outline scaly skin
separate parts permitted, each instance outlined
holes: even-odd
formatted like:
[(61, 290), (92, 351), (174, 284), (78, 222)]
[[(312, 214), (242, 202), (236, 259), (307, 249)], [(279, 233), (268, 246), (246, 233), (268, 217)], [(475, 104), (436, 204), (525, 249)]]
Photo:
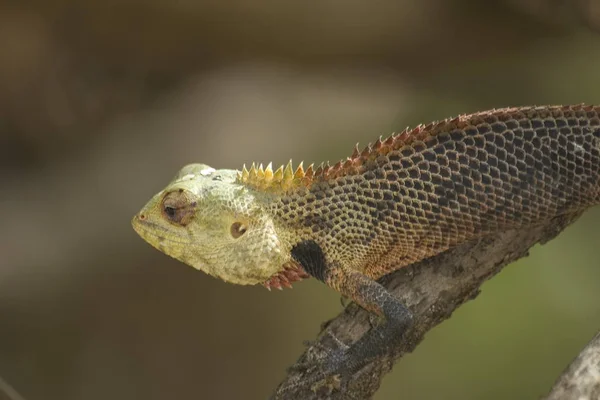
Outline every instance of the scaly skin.
[(554, 217), (584, 209), (600, 202), (600, 106), (562, 106), (510, 108), (466, 115), (406, 131), (377, 142), (336, 165), (292, 169), (291, 164), (276, 171), (254, 166), (247, 171), (218, 170), (199, 164), (186, 166), (171, 183), (151, 200), (133, 220), (134, 229), (149, 243), (163, 252), (225, 281), (240, 284), (262, 284), (268, 287), (288, 286), (292, 282), (312, 275), (367, 309), (385, 317), (386, 322), (374, 328), (349, 349), (335, 351), (323, 366), (324, 374), (354, 371), (395, 343), (410, 324), (412, 317), (408, 309), (375, 281), (383, 275), (444, 251), (454, 246), (504, 230), (540, 224)]

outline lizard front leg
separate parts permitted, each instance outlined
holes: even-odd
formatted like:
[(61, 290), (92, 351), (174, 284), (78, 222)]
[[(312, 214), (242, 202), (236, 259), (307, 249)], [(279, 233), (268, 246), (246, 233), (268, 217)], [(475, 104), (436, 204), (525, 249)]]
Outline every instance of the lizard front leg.
[(372, 360), (386, 353), (388, 349), (398, 344), (402, 339), (403, 334), (412, 324), (413, 316), (409, 309), (398, 299), (377, 282), (361, 273), (339, 264), (328, 264), (322, 249), (316, 242), (311, 240), (301, 242), (292, 249), (292, 256), (309, 274), (325, 283), (343, 295), (350, 298), (362, 307), (385, 318), (385, 322), (381, 323), (368, 332), (349, 348), (333, 351), (324, 364), (324, 372), (329, 375), (340, 374), (344, 377), (349, 377)]

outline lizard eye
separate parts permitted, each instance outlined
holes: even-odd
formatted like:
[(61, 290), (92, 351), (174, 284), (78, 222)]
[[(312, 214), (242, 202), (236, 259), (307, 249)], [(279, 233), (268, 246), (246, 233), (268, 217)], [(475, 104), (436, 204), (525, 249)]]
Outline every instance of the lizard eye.
[(178, 190), (166, 194), (161, 203), (162, 213), (170, 222), (178, 225), (185, 226), (192, 220), (194, 213), (194, 208), (195, 204), (190, 202), (187, 196), (183, 190)]
[(231, 225), (230, 232), (232, 236), (232, 237), (236, 239), (240, 237), (247, 231), (247, 227), (243, 224), (240, 222), (236, 222)]
[(164, 209), (165, 214), (171, 219), (174, 219), (176, 215), (176, 209), (173, 207), (169, 206), (165, 206)]

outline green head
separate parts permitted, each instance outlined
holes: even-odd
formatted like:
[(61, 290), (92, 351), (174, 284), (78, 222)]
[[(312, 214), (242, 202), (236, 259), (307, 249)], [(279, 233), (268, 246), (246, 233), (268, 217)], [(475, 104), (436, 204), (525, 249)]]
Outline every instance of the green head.
[(153, 197), (132, 220), (135, 231), (150, 244), (164, 253), (211, 275), (236, 284), (251, 284), (264, 283), (284, 269), (283, 265), (290, 260), (288, 245), (280, 240), (273, 218), (267, 206), (268, 194), (251, 189), (237, 181), (238, 170), (216, 170), (204, 164), (192, 164), (184, 167), (167, 187)]

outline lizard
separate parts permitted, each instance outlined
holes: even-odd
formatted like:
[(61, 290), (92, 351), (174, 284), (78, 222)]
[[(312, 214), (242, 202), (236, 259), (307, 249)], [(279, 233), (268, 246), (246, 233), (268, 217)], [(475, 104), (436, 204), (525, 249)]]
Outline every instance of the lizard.
[(558, 216), (584, 210), (600, 202), (600, 106), (584, 105), (512, 107), (466, 114), (402, 131), (368, 145), (361, 151), (357, 144), (351, 156), (336, 163), (293, 167), (291, 162), (274, 170), (272, 164), (244, 166), (239, 170), (215, 169), (203, 164), (191, 164), (183, 167), (171, 182), (151, 199), (132, 219), (133, 228), (144, 240), (160, 251), (210, 275), (230, 283), (280, 289), (312, 276), (383, 320), (352, 345), (331, 351), (321, 366), (323, 377), (351, 374), (401, 341), (403, 334), (413, 323), (413, 313), (377, 281), (384, 276), (469, 241), (477, 240), (503, 230), (537, 225)]

